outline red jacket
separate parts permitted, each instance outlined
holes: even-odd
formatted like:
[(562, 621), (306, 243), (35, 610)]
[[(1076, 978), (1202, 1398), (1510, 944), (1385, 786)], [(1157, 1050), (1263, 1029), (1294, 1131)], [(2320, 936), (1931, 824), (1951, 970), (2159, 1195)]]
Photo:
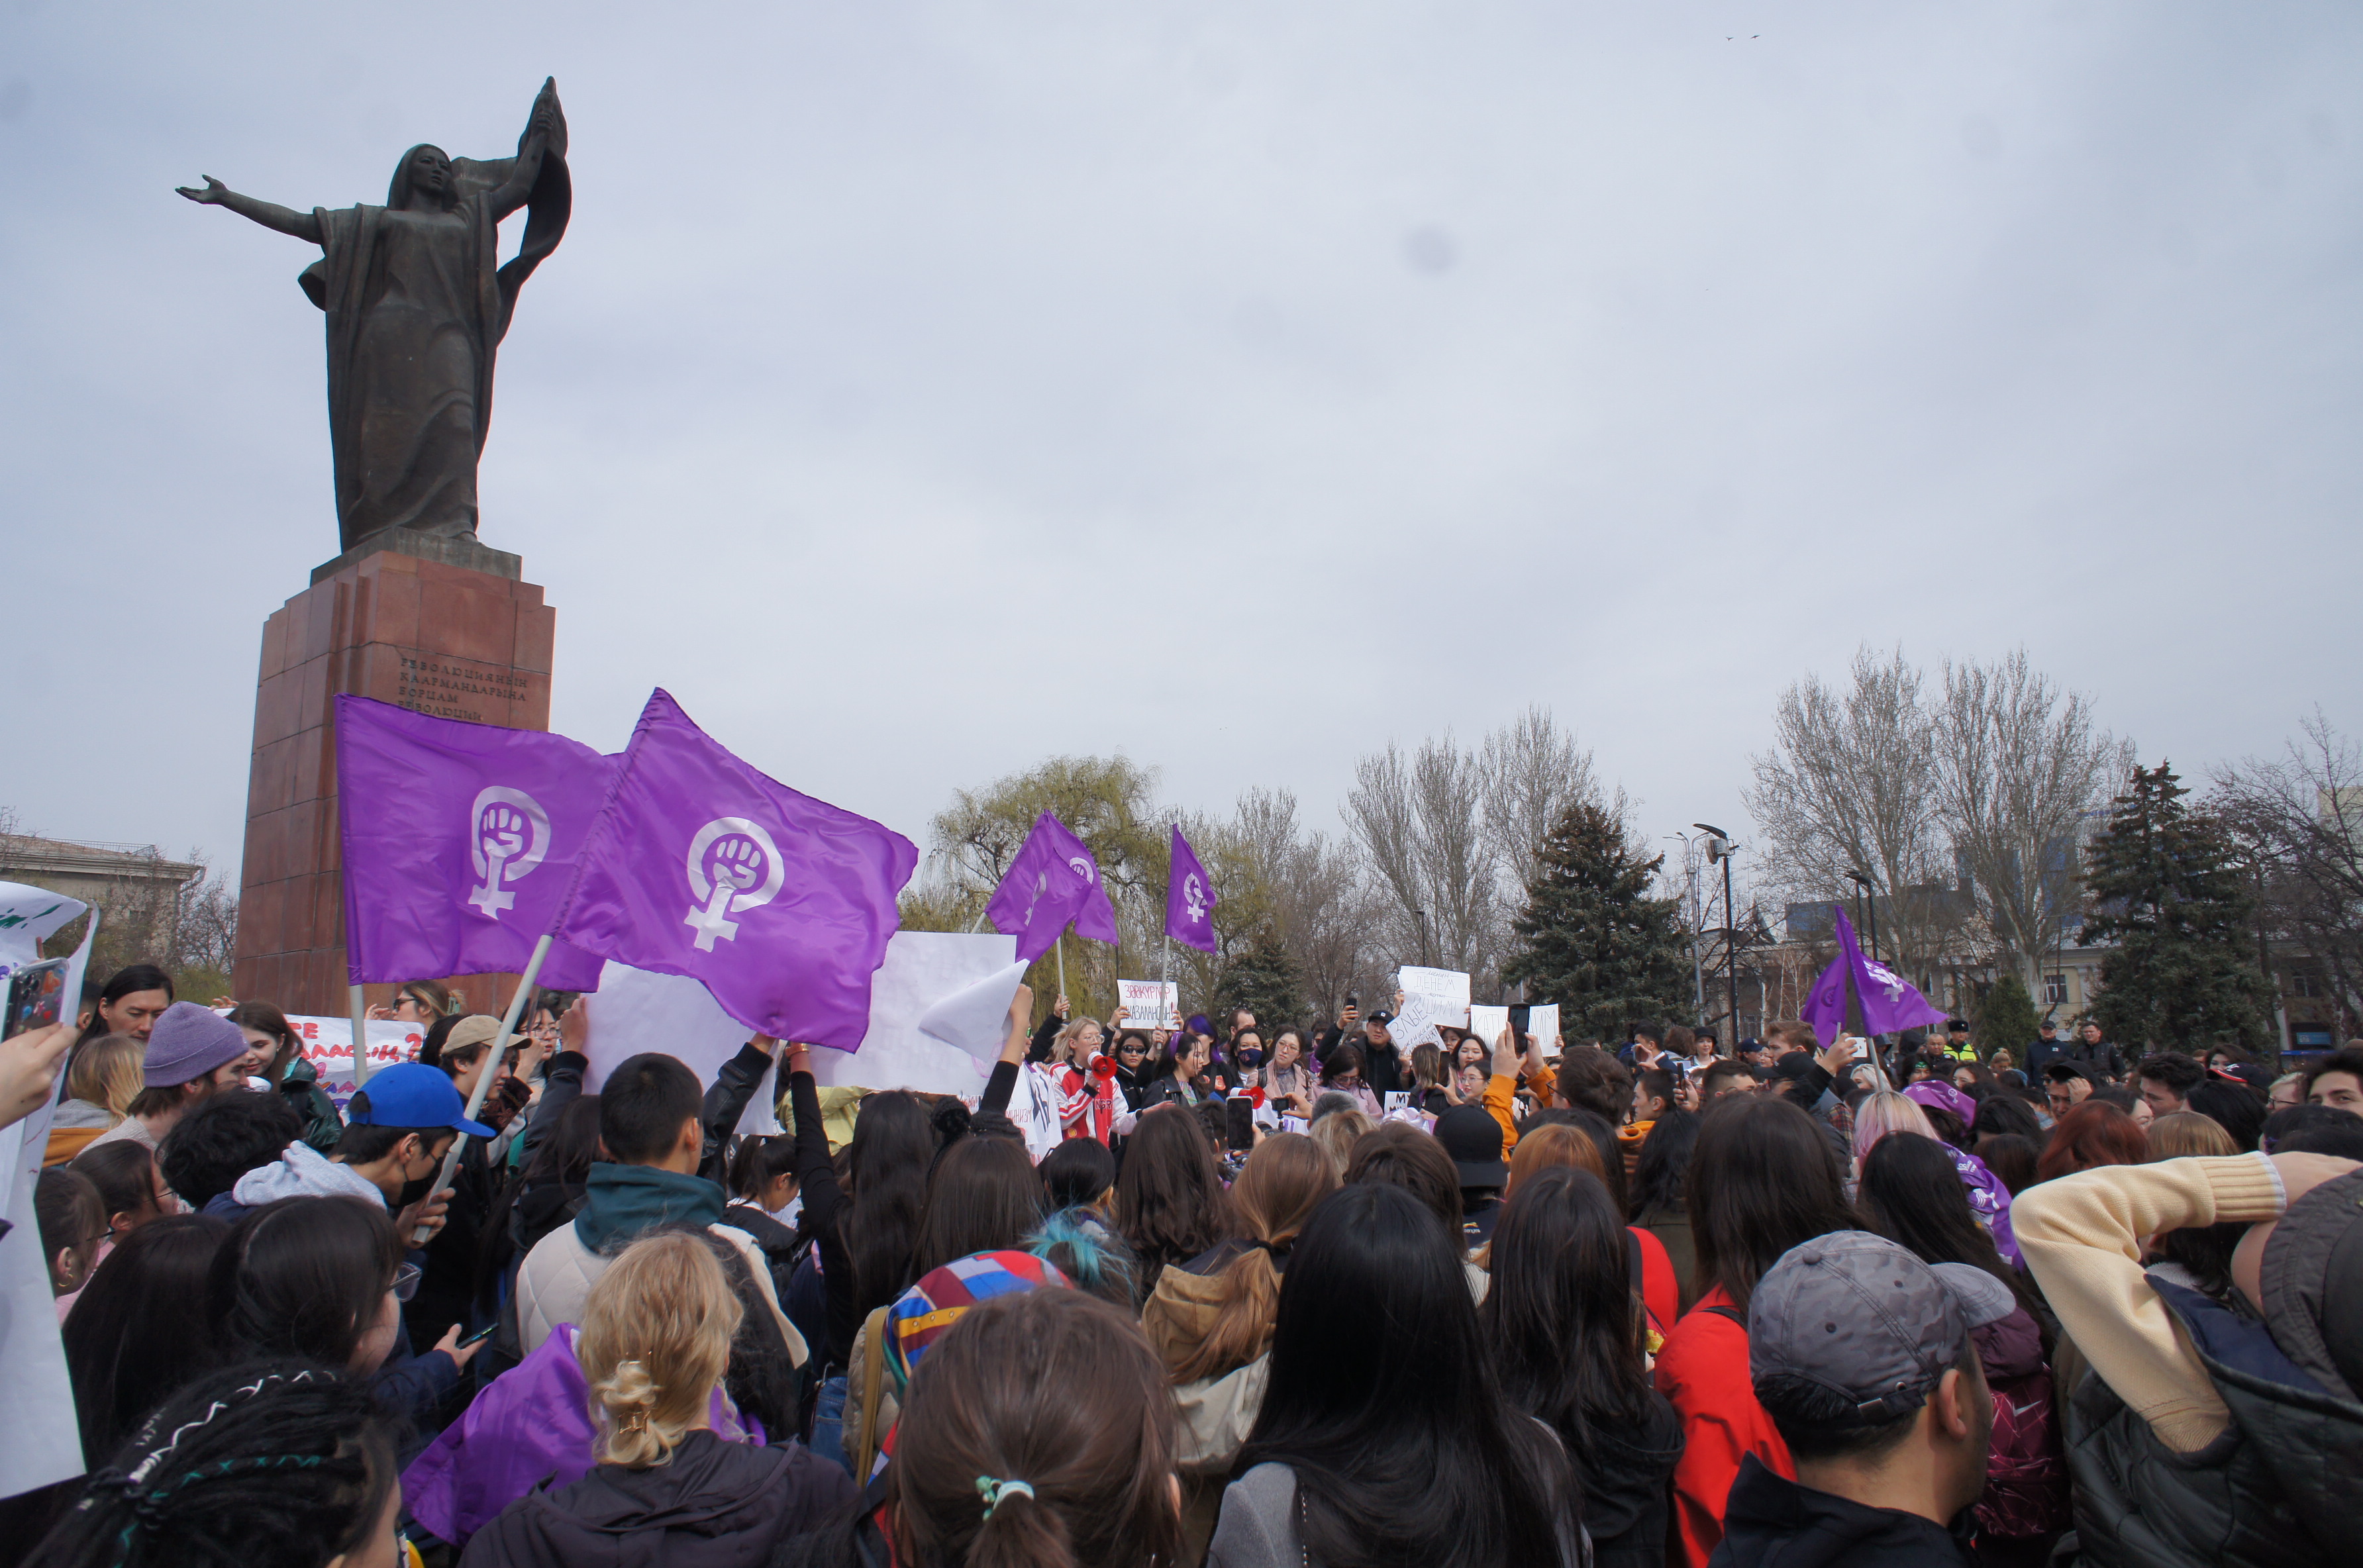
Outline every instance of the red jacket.
[(1675, 1535), (1669, 1552), (1670, 1562), (1689, 1568), (1703, 1568), (1722, 1538), (1726, 1498), (1744, 1456), (1751, 1452), (1784, 1478), (1795, 1479), (1794, 1463), (1776, 1428), (1753, 1394), (1748, 1364), (1748, 1342), (1744, 1325), (1711, 1309), (1731, 1309), (1730, 1297), (1718, 1286), (1705, 1293), (1668, 1335), (1656, 1364), (1655, 1381), (1681, 1419), (1685, 1446), (1674, 1473)]
[(1663, 1333), (1674, 1324), (1678, 1316), (1679, 1285), (1670, 1256), (1661, 1241), (1649, 1231), (1636, 1226), (1627, 1228), (1637, 1242), (1642, 1261), (1644, 1302), (1653, 1320), (1652, 1327)]

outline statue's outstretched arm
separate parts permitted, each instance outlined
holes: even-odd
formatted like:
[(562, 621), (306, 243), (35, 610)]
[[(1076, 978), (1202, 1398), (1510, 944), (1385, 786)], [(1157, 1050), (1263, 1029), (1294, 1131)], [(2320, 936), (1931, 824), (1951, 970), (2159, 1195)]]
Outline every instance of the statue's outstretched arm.
[(553, 155), (563, 160), (566, 143), (565, 123), (552, 78), (549, 79), (537, 96), (508, 180), (492, 193), (489, 203), (496, 223), (525, 205), (534, 188), (545, 156)]
[(177, 193), (198, 204), (221, 205), (261, 226), (315, 244), (324, 243), (319, 223), (315, 213), (296, 211), (233, 192), (208, 174), (202, 188), (176, 187)]

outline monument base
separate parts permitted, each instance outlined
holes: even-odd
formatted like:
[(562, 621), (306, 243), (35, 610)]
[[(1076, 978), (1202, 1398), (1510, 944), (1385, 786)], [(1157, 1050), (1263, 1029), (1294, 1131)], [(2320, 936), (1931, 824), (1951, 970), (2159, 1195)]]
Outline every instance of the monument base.
[[(260, 665), (233, 990), (242, 999), (268, 1000), (290, 1013), (340, 1016), (348, 1012), (332, 700), (341, 692), (367, 696), (432, 715), (522, 729), (547, 730), (555, 617), (539, 586), (522, 581), (520, 558), (466, 540), (387, 530), (313, 572), (311, 587), (291, 598), (265, 624)], [(471, 1011), (496, 1011), (516, 977), (416, 976), (456, 986)], [(370, 987), (372, 1002), (388, 1000), (391, 986)]]
[(398, 526), (380, 530), (349, 551), (313, 569), (310, 580), (316, 585), (375, 554), (387, 551), (514, 580), (521, 580), (521, 556), (483, 546), (473, 535), (457, 536), (435, 535)]

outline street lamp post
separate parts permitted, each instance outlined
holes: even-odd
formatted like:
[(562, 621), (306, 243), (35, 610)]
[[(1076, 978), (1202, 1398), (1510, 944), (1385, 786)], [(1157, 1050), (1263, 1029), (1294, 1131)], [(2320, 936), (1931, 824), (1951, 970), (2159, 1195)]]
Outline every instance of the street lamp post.
[(1718, 827), (1695, 822), (1693, 826), (1712, 835), (1708, 849), (1710, 860), (1720, 859), (1723, 867), (1725, 917), (1726, 982), (1733, 1045), (1736, 1052), (1739, 1037), (1739, 1015), (1737, 1010), (1736, 944), (1737, 933), (1733, 910), (1731, 858), (1736, 850), (1727, 834)]
[(1848, 871), (1847, 877), (1862, 889), (1871, 955), (1875, 959), (1882, 959), (1876, 925), (1876, 885), (1869, 877), (1858, 871)]
[(1703, 915), (1700, 908), (1697, 869), (1692, 852), (1689, 835), (1677, 832), (1667, 836), (1681, 841), (1685, 845), (1685, 870), (1690, 898), (1691, 929), (1690, 947), (1693, 964), (1694, 997), (1694, 1018), (1703, 1022), (1705, 1017), (1705, 1008), (1700, 941)]

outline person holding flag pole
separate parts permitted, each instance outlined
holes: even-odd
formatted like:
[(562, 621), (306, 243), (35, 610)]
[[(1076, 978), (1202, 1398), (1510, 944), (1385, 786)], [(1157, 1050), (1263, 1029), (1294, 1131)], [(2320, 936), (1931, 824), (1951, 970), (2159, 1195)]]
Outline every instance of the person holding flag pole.
[(1211, 955), (1218, 950), (1211, 918), (1218, 900), (1203, 867), (1177, 823), (1172, 827), (1163, 948), (1165, 974), (1161, 984), (1170, 984), (1170, 944), (1175, 939)]

